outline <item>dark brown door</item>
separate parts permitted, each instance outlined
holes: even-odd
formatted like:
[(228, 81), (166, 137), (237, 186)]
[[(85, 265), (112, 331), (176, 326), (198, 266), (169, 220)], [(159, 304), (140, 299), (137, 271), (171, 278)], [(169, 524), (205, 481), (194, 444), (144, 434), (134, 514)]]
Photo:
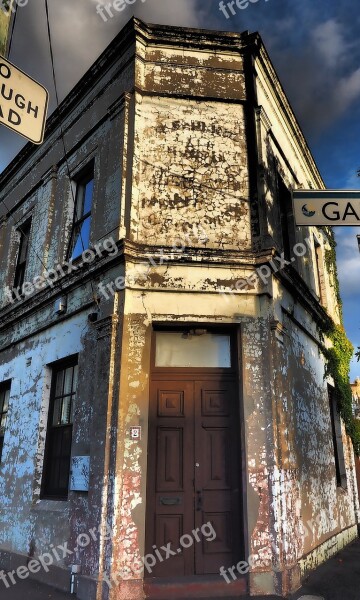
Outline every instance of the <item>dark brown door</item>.
[[(147, 504), (146, 552), (154, 554), (156, 548), (162, 552), (164, 560), (158, 560), (151, 573), (145, 572), (145, 576), (160, 577), (175, 577), (191, 575), (218, 574), (221, 566), (232, 566), (240, 560), (241, 550), (240, 512), (241, 508), (240, 490), (238, 397), (236, 379), (222, 376), (198, 374), (185, 380), (152, 380), (149, 425), (148, 493)], [(216, 534), (216, 538), (210, 541), (213, 536), (207, 527), (203, 536), (200, 528), (210, 522)], [(167, 557), (160, 549), (167, 546), (176, 554)], [(182, 547), (182, 535), (186, 535), (185, 544), (188, 548)], [(190, 546), (191, 537), (194, 541)]]

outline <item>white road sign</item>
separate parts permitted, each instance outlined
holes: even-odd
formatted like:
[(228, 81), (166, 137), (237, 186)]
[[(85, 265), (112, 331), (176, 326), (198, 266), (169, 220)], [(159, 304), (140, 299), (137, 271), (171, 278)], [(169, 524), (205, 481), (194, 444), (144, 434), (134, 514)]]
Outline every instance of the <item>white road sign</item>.
[(0, 122), (12, 130), (21, 135), (35, 144), (41, 144), (43, 140), (48, 106), (48, 93), (45, 88), (0, 55)]
[(320, 226), (324, 225), (337, 226), (360, 226), (360, 191), (346, 190), (341, 191), (329, 190), (298, 190), (293, 192), (293, 203), (295, 220), (296, 226)]

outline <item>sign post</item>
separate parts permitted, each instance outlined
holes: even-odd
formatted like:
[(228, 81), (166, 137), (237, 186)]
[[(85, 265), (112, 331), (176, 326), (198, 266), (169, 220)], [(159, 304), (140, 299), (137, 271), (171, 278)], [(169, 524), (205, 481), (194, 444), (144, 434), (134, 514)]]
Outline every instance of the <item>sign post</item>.
[(293, 192), (293, 203), (295, 222), (296, 226), (360, 226), (360, 191), (350, 190), (337, 191), (333, 190), (297, 190)]
[(0, 57), (0, 122), (12, 130), (21, 135), (35, 144), (41, 144), (43, 140), (48, 106), (48, 93), (46, 89), (14, 65), (4, 58)]

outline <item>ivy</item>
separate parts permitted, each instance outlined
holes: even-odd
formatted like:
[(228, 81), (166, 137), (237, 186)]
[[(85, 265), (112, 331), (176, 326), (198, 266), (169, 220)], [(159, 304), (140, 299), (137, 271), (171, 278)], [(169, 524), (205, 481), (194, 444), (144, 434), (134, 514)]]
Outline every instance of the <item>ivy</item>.
[(327, 361), (325, 377), (331, 376), (334, 381), (336, 396), (340, 413), (345, 425), (346, 431), (352, 440), (355, 452), (359, 457), (360, 453), (360, 421), (354, 418), (353, 413), (352, 391), (350, 385), (349, 370), (354, 348), (348, 339), (343, 326), (333, 324), (332, 329), (326, 332), (327, 336), (332, 341), (332, 347), (325, 350), (325, 356)]
[[(336, 242), (332, 230), (326, 228), (326, 233), (330, 248), (325, 250), (325, 263), (330, 276), (333, 282), (336, 298), (339, 309), (340, 324), (335, 324), (331, 318), (331, 323), (324, 333), (331, 342), (333, 347), (325, 350), (325, 357), (327, 361), (325, 377), (331, 376), (334, 381), (337, 401), (340, 414), (345, 424), (346, 431), (353, 443), (355, 453), (360, 457), (360, 420), (354, 418), (353, 413), (353, 405), (352, 392), (350, 384), (350, 363), (352, 359), (354, 350), (353, 346), (347, 337), (343, 324), (343, 314), (339, 283), (336, 262)], [(357, 356), (360, 358), (360, 347)]]

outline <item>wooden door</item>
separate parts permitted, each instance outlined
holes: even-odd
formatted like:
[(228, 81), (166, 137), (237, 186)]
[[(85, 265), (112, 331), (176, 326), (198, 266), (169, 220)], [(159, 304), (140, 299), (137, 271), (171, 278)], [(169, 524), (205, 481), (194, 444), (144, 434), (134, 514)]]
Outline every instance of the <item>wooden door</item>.
[[(145, 576), (160, 577), (176, 577), (196, 575), (218, 574), (221, 566), (233, 566), (241, 559), (241, 545), (240, 514), (241, 508), (240, 483), (238, 396), (236, 378), (203, 374), (184, 379), (152, 380), (149, 423), (148, 490), (147, 507), (146, 552), (155, 555), (155, 550), (167, 546), (176, 554), (157, 561), (151, 573), (145, 572)], [(211, 541), (209, 528), (202, 534), (201, 527), (210, 522), (216, 533), (216, 538)], [(187, 549), (182, 547), (181, 538), (185, 533)], [(191, 545), (189, 535), (195, 540)]]

